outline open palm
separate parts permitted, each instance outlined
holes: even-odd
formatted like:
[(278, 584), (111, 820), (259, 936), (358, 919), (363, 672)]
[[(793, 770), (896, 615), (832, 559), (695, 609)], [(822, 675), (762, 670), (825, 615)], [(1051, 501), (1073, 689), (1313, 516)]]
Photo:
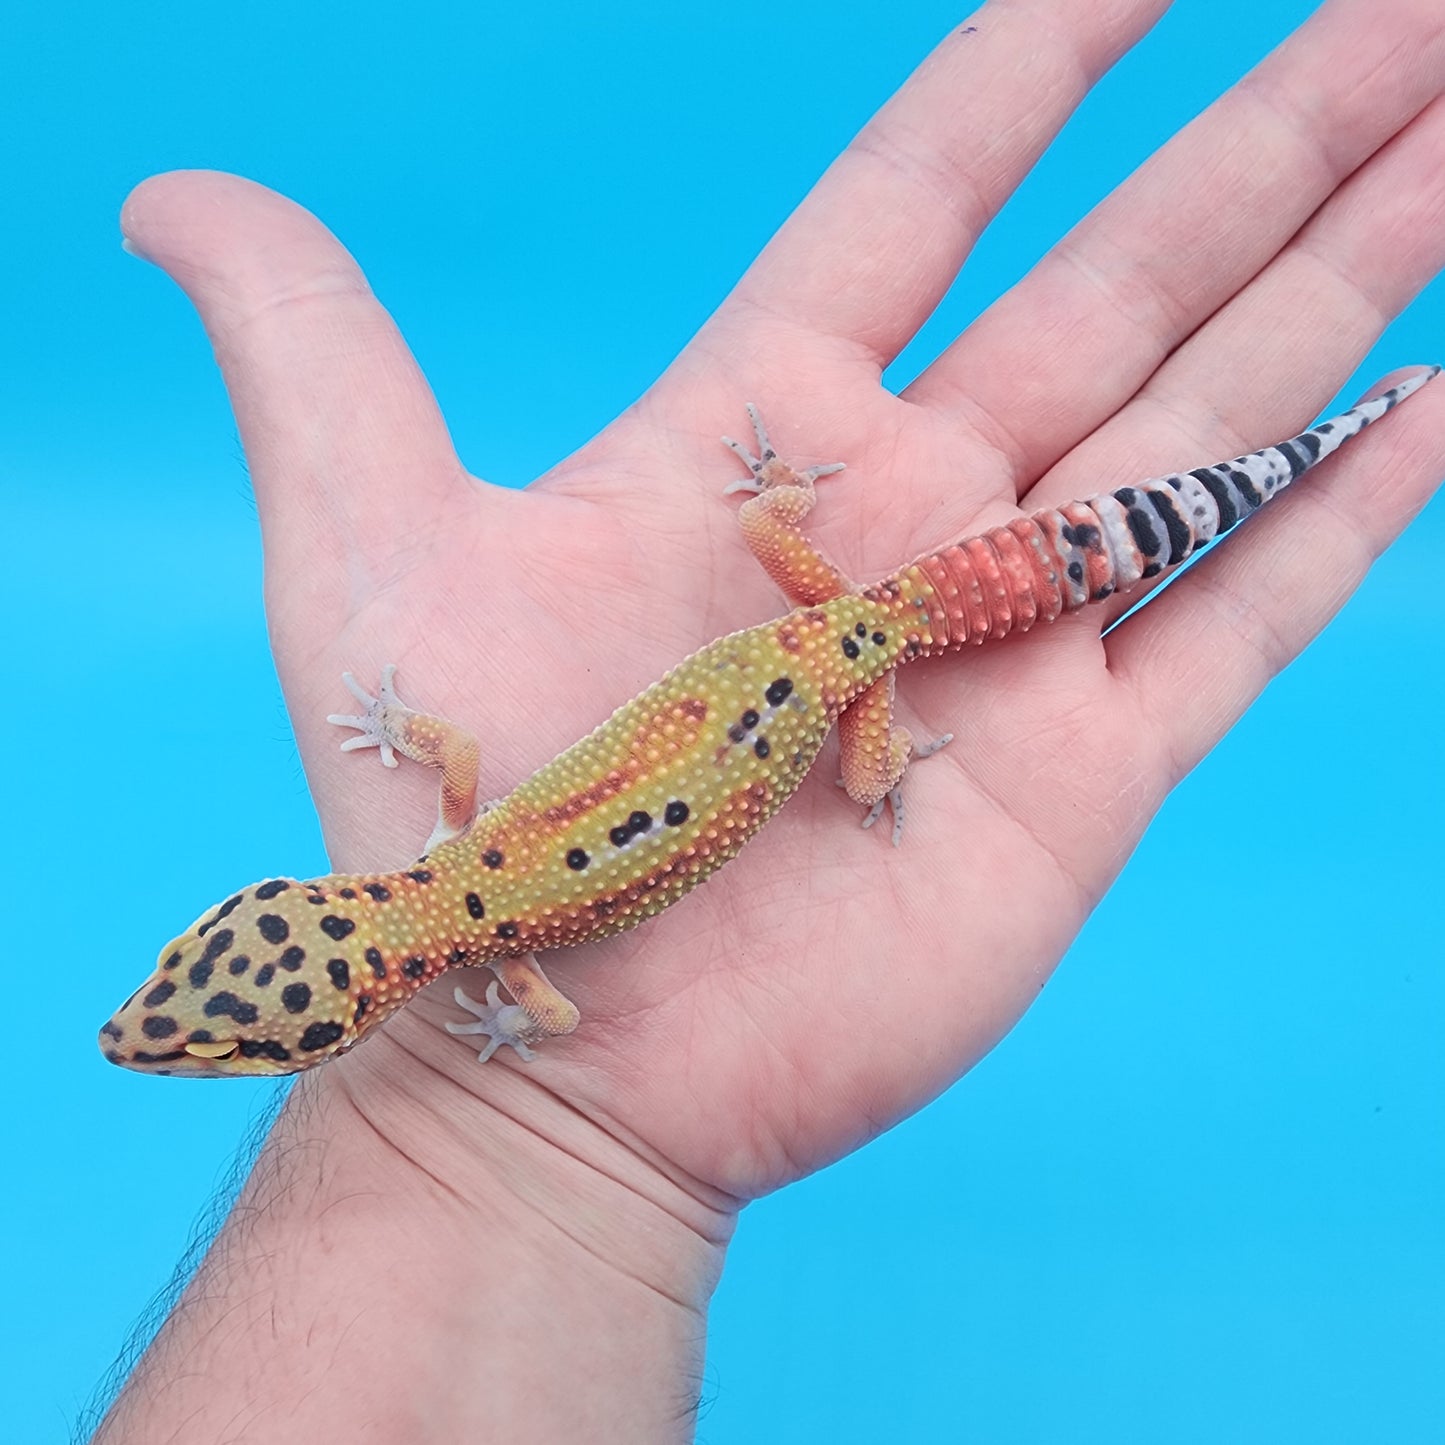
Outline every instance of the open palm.
[[(262, 515), (272, 636), (310, 780), (338, 868), (398, 866), (418, 852), (434, 811), (431, 777), (340, 754), (324, 715), (344, 705), (343, 668), (370, 682), (393, 660), (407, 701), (460, 722), (483, 739), (483, 791), (500, 796), (700, 644), (784, 609), (740, 539), (724, 487), (739, 471), (716, 438), (745, 431), (744, 402), (756, 400), (789, 461), (848, 463), (822, 486), (813, 535), (861, 582), (940, 542), (1035, 507), (1238, 453), (1304, 426), (1445, 254), (1445, 15), (1407, 0), (1340, 0), (1167, 147), (946, 350), (900, 398), (879, 377), (944, 292), (973, 242), (1096, 76), (1163, 8), (1154, 0), (1114, 0), (1043, 28), (1028, 7), (992, 7), (950, 37), (839, 161), (681, 357), (633, 409), (523, 494), (479, 484), (463, 471), (420, 373), (348, 255), (312, 217), (272, 193), (229, 176), (183, 172), (147, 182), (127, 203), (126, 236), (188, 289), (211, 331), (241, 425)], [(1030, 636), (905, 671), (900, 714), (922, 738), (953, 731), (954, 745), (908, 775), (909, 827), (898, 851), (835, 790), (830, 751), (787, 809), (722, 876), (638, 932), (543, 961), (583, 1012), (578, 1034), (545, 1046), (526, 1078), (694, 1180), (747, 1198), (829, 1161), (939, 1092), (1007, 1030), (1037, 992), (1166, 794), (1330, 615), (1423, 500), (1445, 461), (1445, 387), (1432, 387), (1105, 640), (1099, 634), (1124, 609), (1093, 608)], [(450, 977), (328, 1073), (359, 1100), (378, 1076), (479, 1098), (518, 1087), (512, 1060), (480, 1068), (439, 1023), (454, 1017)]]

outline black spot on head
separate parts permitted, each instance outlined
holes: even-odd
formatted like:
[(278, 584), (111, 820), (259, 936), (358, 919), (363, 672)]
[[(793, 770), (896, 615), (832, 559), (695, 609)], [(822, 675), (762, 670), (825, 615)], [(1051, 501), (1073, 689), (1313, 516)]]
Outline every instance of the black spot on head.
[(349, 989), (350, 977), (348, 961), (342, 958), (334, 958), (329, 960), (326, 966), (328, 974), (334, 986), (338, 989), (344, 991)]
[(245, 973), (251, 964), (250, 956), (239, 954), (232, 957), (228, 965), (228, 971), (233, 976), (239, 976)]
[(760, 720), (760, 715), (757, 711), (749, 709), (743, 713), (740, 720), (745, 729), (751, 729), (757, 726)]
[(479, 920), (485, 916), (485, 907), (478, 894), (469, 891), (466, 895), (466, 905), (471, 918)]
[(255, 985), (262, 988), (269, 986), (275, 975), (275, 963), (267, 963), (259, 968), (254, 977)]
[(512, 939), (518, 936), (518, 927), (516, 923), (512, 922), (503, 922), (497, 926), (496, 932), (498, 937), (505, 939)]
[(282, 879), (276, 879), (263, 884), (255, 889), (254, 896), (258, 901), (269, 901), (290, 887), (289, 881)]
[(355, 923), (351, 920), (335, 915), (327, 915), (321, 919), (319, 926), (326, 935), (335, 941), (341, 941), (351, 934), (355, 928)]
[(113, 1020), (107, 1022), (100, 1031), (102, 1035), (110, 1037), (118, 1041), (123, 1038), (123, 1031)]
[(664, 816), (665, 823), (670, 826), (679, 826), (686, 821), (689, 815), (689, 809), (687, 804), (680, 800), (673, 800), (666, 805)]
[(590, 861), (588, 853), (580, 847), (570, 849), (566, 855), (567, 866), (574, 871), (580, 871), (585, 869)]
[(308, 984), (298, 981), (287, 985), (281, 992), (282, 1004), (289, 1013), (296, 1014), (304, 1012), (311, 1002), (311, 990)]
[(425, 884), (432, 881), (433, 875), (429, 870), (419, 868), (408, 872), (406, 876), (420, 884)]
[(376, 978), (385, 980), (386, 974), (386, 969), (382, 954), (376, 947), (368, 947), (365, 952), (364, 957), (366, 962), (371, 968)]
[(143, 1005), (148, 1008), (156, 1008), (167, 1002), (176, 993), (176, 986), (171, 980), (161, 980), (144, 996)]
[(222, 904), (214, 915), (197, 929), (197, 937), (203, 937), (222, 920), (228, 916), (242, 901), (243, 895), (237, 894)]
[(489, 849), (482, 854), (482, 861), (485, 866), (492, 869), (500, 868), (503, 864), (504, 856), (500, 850), (494, 849)]
[(842, 641), (842, 650), (849, 659), (854, 659), (858, 658), (860, 654), (860, 650), (856, 642), (852, 637), (845, 637)]
[(284, 943), (289, 936), (289, 924), (283, 917), (273, 914), (263, 914), (257, 920), (257, 929), (268, 943), (277, 944)]
[(240, 999), (234, 994), (228, 991), (220, 991), (208, 999), (203, 1008), (204, 1014), (209, 1017), (229, 1016), (242, 1025), (254, 1024), (258, 1017), (258, 1010), (255, 1004)]
[(646, 811), (638, 810), (630, 814), (628, 821), (628, 827), (631, 833), (637, 835), (647, 832), (652, 826), (651, 816)]
[(156, 1054), (141, 1050), (137, 1050), (132, 1057), (135, 1062), (145, 1064), (152, 1064), (172, 1061), (185, 1057), (185, 1050), (178, 1050), (164, 1053)]
[(170, 955), (161, 966), (165, 970), (172, 970), (179, 966), (182, 960), (182, 955), (181, 951), (177, 950)]
[(765, 691), (765, 697), (768, 704), (775, 707), (781, 705), (793, 691), (793, 684), (790, 678), (782, 677), (773, 681)]
[(342, 1037), (345, 1031), (343, 1026), (336, 1022), (318, 1022), (310, 1025), (302, 1035), (299, 1046), (306, 1051), (314, 1051), (327, 1047)]
[(754, 748), (755, 755), (760, 759), (766, 759), (770, 753), (770, 745), (767, 738), (760, 736), (755, 741)]
[(268, 1057), (278, 1062), (284, 1062), (290, 1059), (291, 1055), (285, 1047), (273, 1040), (258, 1041), (254, 1040), (243, 1040), (240, 1045), (240, 1052), (245, 1058)]
[(214, 961), (204, 956), (193, 963), (188, 973), (188, 977), (191, 987), (198, 990), (204, 988), (208, 985), (214, 969)]
[(207, 942), (200, 959), (193, 969), (203, 963), (209, 967), (233, 945), (235, 933), (230, 929), (221, 929), (214, 933)]
[(277, 961), (280, 967), (290, 972), (294, 972), (300, 969), (305, 960), (305, 950), (297, 945), (291, 945), (282, 952)]
[(427, 970), (427, 960), (421, 956), (413, 956), (406, 959), (402, 965), (402, 972), (406, 977), (414, 979), (423, 975)]
[(390, 901), (392, 895), (386, 887), (379, 883), (363, 884), (363, 891), (370, 895), (372, 899), (378, 902), (385, 902)]
[(145, 1018), (142, 1024), (142, 1032), (149, 1039), (158, 1040), (167, 1038), (176, 1033), (179, 1026), (174, 1018), (163, 1015), (156, 1015)]
[(214, 1035), (209, 1029), (196, 1029), (186, 1036), (186, 1043), (209, 1043), (214, 1041)]

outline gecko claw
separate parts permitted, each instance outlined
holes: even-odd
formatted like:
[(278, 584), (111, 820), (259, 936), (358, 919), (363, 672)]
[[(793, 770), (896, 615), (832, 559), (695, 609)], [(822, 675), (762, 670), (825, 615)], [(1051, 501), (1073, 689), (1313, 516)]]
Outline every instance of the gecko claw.
[(811, 484), (820, 478), (844, 470), (845, 463), (820, 464), (798, 471), (780, 460), (778, 453), (768, 438), (759, 410), (755, 404), (748, 403), (746, 409), (753, 428), (757, 452), (756, 456), (743, 444), (728, 436), (721, 437), (722, 442), (746, 464), (751, 476), (733, 481), (724, 488), (724, 495), (742, 492), (758, 494), (779, 486)]
[(536, 1053), (527, 1045), (537, 1037), (535, 1024), (519, 1005), (501, 1003), (499, 984), (494, 981), (488, 986), (484, 1003), (473, 999), (459, 985), (454, 991), (455, 1002), (462, 1008), (475, 1016), (475, 1021), (460, 1023), (446, 1022), (446, 1030), (455, 1035), (485, 1035), (488, 1041), (478, 1054), (478, 1062), (485, 1062), (503, 1045), (510, 1045), (524, 1062), (531, 1062)]
[(374, 747), (378, 748), (383, 766), (397, 768), (398, 763), (394, 748), (385, 731), (385, 712), (389, 709), (407, 710), (395, 691), (394, 680), (398, 668), (393, 663), (382, 667), (378, 696), (374, 697), (361, 686), (350, 671), (342, 673), (342, 682), (364, 707), (366, 711), (359, 715), (330, 714), (326, 720), (333, 725), (354, 729), (361, 735), (341, 741), (340, 749), (347, 752)]

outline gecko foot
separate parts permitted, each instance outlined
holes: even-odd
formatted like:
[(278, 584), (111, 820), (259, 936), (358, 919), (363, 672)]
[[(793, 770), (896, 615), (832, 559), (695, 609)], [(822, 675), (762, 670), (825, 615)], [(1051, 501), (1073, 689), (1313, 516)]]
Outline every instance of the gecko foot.
[(488, 1041), (478, 1054), (478, 1062), (486, 1062), (503, 1044), (512, 1046), (523, 1061), (531, 1062), (536, 1054), (528, 1045), (539, 1037), (536, 1025), (519, 1005), (501, 1003), (499, 984), (493, 982), (488, 986), (485, 1003), (472, 999), (460, 986), (454, 990), (454, 999), (459, 1006), (476, 1017), (474, 1022), (446, 1024), (447, 1031), (457, 1035), (486, 1035)]
[[(893, 820), (891, 842), (894, 847), (901, 845), (905, 816), (903, 791), (901, 780), (869, 807), (861, 822), (861, 828), (869, 829), (878, 821), (886, 807), (891, 809)], [(939, 751), (953, 740), (953, 733), (946, 733), (931, 742), (913, 749), (909, 758), (909, 763), (928, 757)], [(846, 780), (838, 778), (835, 785), (841, 788), (846, 787)]]
[(394, 688), (396, 665), (387, 663), (382, 670), (378, 697), (373, 697), (356, 680), (351, 672), (342, 673), (342, 681), (348, 689), (366, 709), (362, 715), (328, 714), (327, 721), (331, 724), (356, 730), (361, 736), (348, 738), (339, 745), (345, 751), (374, 747), (379, 748), (382, 764), (391, 769), (398, 765), (394, 748), (396, 720), (412, 712), (400, 700)]
[(768, 437), (756, 404), (748, 403), (746, 408), (751, 422), (758, 451), (756, 456), (741, 443), (726, 436), (721, 439), (747, 466), (751, 476), (731, 482), (724, 490), (725, 495), (737, 492), (761, 493), (779, 486), (810, 485), (819, 478), (844, 470), (845, 463), (823, 464), (798, 471), (781, 460)]

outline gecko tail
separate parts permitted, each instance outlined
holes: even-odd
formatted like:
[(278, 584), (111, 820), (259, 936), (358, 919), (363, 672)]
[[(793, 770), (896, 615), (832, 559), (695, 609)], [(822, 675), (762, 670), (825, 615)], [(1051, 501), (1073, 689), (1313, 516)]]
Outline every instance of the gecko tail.
[(1286, 440), (1226, 461), (1152, 479), (1032, 513), (919, 558), (862, 593), (886, 605), (903, 596), (911, 600), (924, 624), (910, 635), (911, 655), (927, 654), (1008, 635), (1127, 591), (1183, 563), (1198, 550), (1232, 528), (1440, 373), (1439, 365), (1423, 369), (1379, 395)]

